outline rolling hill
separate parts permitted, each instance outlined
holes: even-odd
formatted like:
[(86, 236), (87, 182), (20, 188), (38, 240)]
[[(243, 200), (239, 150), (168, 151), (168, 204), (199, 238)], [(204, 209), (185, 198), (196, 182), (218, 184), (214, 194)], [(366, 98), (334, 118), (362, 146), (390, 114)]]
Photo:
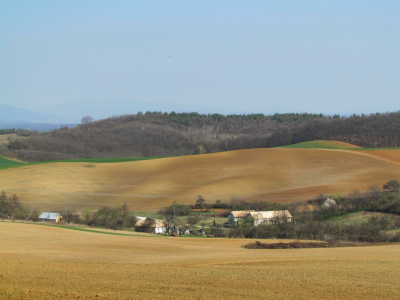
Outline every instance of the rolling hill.
[[(373, 185), (382, 185), (389, 180), (400, 178), (400, 150), (374, 150), (366, 151), (351, 149), (279, 148), (241, 150), (219, 153), (146, 160), (109, 163), (63, 162), (27, 165), (0, 170), (0, 189), (19, 195), (23, 203), (40, 210), (67, 208), (80, 210), (86, 207), (94, 208), (126, 202), (131, 209), (136, 211), (153, 210), (169, 205), (175, 200), (179, 203), (194, 204), (198, 195), (202, 195), (208, 202), (214, 202), (218, 199), (229, 202), (233, 196), (250, 201), (262, 200), (281, 203), (307, 200), (321, 193), (331, 193), (335, 192), (348, 193), (356, 189), (366, 190)], [(340, 143), (330, 142), (325, 148), (341, 145), (341, 148), (349, 147)]]

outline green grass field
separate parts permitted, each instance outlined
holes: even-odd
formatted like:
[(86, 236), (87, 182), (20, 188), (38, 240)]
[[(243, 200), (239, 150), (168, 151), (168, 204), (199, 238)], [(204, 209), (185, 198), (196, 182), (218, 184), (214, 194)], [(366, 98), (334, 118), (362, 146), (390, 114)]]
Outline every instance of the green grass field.
[(19, 162), (4, 158), (5, 157), (0, 156), (0, 169), (5, 169), (9, 168), (14, 167), (25, 165), (27, 164)]

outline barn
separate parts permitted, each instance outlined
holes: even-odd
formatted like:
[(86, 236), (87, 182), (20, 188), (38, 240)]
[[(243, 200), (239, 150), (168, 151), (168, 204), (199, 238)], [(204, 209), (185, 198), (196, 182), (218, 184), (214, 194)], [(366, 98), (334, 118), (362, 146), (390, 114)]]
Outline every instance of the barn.
[(62, 216), (58, 213), (47, 212), (43, 212), (38, 216), (39, 221), (51, 222), (56, 223), (60, 223), (62, 219)]
[(166, 229), (164, 222), (165, 221), (155, 219), (148, 218), (144, 219), (138, 220), (134, 226), (136, 231), (152, 233), (165, 233)]
[(263, 223), (268, 224), (274, 224), (290, 222), (294, 221), (292, 216), (288, 210), (280, 210), (278, 211), (264, 211), (250, 212), (246, 217), (246, 222), (255, 224), (254, 225), (254, 226), (258, 226), (258, 225)]

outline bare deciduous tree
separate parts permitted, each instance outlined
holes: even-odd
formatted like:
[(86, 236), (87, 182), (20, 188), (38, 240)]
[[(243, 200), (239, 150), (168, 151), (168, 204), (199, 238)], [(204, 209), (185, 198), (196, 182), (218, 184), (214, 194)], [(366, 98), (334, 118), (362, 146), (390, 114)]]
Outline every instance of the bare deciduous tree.
[(93, 122), (93, 117), (89, 116), (86, 116), (81, 119), (81, 124), (86, 125), (84, 124), (88, 124)]

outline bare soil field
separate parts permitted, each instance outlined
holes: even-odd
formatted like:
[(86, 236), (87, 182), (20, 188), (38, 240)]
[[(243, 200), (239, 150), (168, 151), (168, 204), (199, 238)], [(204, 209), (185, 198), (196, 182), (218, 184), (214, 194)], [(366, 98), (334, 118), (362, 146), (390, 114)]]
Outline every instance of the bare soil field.
[[(242, 239), (202, 239), (190, 238), (119, 236), (69, 230), (59, 227), (7, 222), (0, 222), (0, 299), (7, 299), (350, 299), (397, 299), (400, 294), (400, 287), (398, 283), (400, 264), (400, 244), (360, 247), (309, 249), (252, 250), (241, 247), (250, 241)], [(271, 239), (262, 242), (277, 242)]]
[(202, 195), (208, 203), (218, 200), (230, 202), (232, 197), (242, 198), (248, 201), (263, 200), (273, 202), (287, 202), (304, 201), (314, 197), (321, 193), (331, 193), (338, 192), (346, 194), (356, 189), (364, 191), (373, 185), (381, 186), (391, 179), (400, 179), (400, 150), (364, 150), (281, 148), (243, 150), (219, 153), (120, 163), (52, 163), (22, 166), (10, 169), (0, 170), (0, 189), (4, 189), (10, 194), (15, 193), (20, 196), (22, 202), (35, 209), (46, 210), (68, 208), (80, 211), (83, 207), (98, 208), (105, 205), (113, 205), (126, 202), (132, 211), (155, 211), (162, 207), (170, 205), (175, 199), (178, 203), (194, 204), (198, 195)]

